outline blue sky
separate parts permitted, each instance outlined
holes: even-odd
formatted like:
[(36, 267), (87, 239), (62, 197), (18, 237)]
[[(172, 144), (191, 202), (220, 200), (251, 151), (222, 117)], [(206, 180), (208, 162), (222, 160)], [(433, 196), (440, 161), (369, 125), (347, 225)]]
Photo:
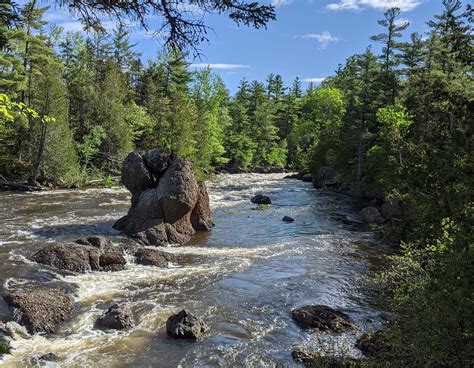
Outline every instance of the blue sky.
[[(441, 0), (272, 0), (277, 12), (277, 20), (270, 23), (267, 30), (258, 30), (237, 26), (224, 16), (205, 16), (205, 22), (215, 30), (209, 33), (209, 43), (203, 43), (200, 47), (204, 56), (199, 60), (189, 60), (195, 69), (210, 65), (215, 72), (221, 75), (230, 91), (234, 92), (240, 80), (244, 77), (249, 80), (264, 80), (269, 73), (281, 74), (286, 84), (290, 85), (295, 77), (300, 77), (305, 84), (311, 80), (318, 82), (323, 78), (332, 75), (339, 64), (352, 54), (362, 52), (371, 43), (369, 36), (379, 33), (382, 29), (376, 22), (383, 16), (384, 9), (391, 6), (399, 6), (403, 11), (400, 17), (411, 22), (405, 36), (414, 31), (425, 32), (427, 28), (425, 22), (442, 11)], [(135, 28), (131, 40), (138, 43), (137, 49), (142, 52), (144, 59), (153, 59), (161, 46), (160, 41)], [(81, 26), (66, 12), (52, 8), (47, 13), (47, 20), (63, 26), (68, 30), (81, 30)], [(375, 53), (381, 48), (374, 44)], [(203, 16), (196, 12), (195, 17)]]

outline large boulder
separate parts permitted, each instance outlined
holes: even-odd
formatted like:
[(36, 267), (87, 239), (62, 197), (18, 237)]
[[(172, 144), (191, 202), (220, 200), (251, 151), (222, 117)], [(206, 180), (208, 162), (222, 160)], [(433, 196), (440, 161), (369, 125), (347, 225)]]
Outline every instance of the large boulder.
[(193, 210), (191, 214), (191, 221), (192, 227), (196, 230), (203, 230), (210, 231), (214, 225), (212, 219), (209, 198), (208, 193), (205, 185), (202, 181), (199, 185), (198, 199), (196, 205)]
[(166, 323), (166, 326), (168, 335), (174, 338), (183, 338), (188, 339), (197, 340), (201, 339), (208, 328), (202, 318), (195, 316), (186, 310), (183, 310), (178, 313), (169, 317)]
[(179, 256), (173, 255), (173, 254), (156, 250), (147, 248), (139, 248), (135, 253), (135, 261), (137, 264), (154, 266), (161, 267), (167, 267), (170, 262), (176, 262), (180, 260)]
[(333, 186), (338, 184), (338, 183), (336, 179), (336, 173), (334, 169), (330, 167), (324, 166), (320, 167), (312, 177), (313, 186), (316, 188), (322, 188), (328, 186)]
[(364, 207), (359, 213), (359, 218), (363, 221), (373, 224), (379, 224), (383, 222), (384, 221), (382, 216), (379, 210), (375, 207)]
[(109, 329), (122, 330), (127, 329), (133, 327), (134, 323), (133, 315), (131, 309), (129, 305), (123, 305), (113, 304), (103, 315), (96, 320), (95, 327), (103, 329)]
[(40, 250), (31, 257), (33, 261), (56, 268), (63, 271), (67, 271), (77, 273), (84, 273), (92, 271), (114, 271), (121, 270), (126, 262), (122, 255), (114, 251), (107, 251), (103, 252), (96, 247), (78, 244), (51, 244)]
[(152, 182), (152, 178), (141, 155), (136, 152), (131, 152), (126, 158), (123, 164), (122, 168), (121, 179), (123, 184), (132, 194), (136, 194), (149, 187)]
[(312, 174), (308, 173), (306, 174), (304, 174), (301, 179), (304, 182), (312, 182)]
[[(145, 153), (143, 158), (135, 153), (128, 156), (123, 165), (122, 174), (123, 182), (132, 193), (132, 205), (126, 216), (118, 220), (113, 227), (117, 229), (147, 245), (163, 245), (168, 243), (181, 244), (188, 242), (196, 230), (209, 230), (213, 227), (209, 202), (209, 198), (205, 184), (197, 182), (192, 169), (192, 165), (189, 161), (170, 155), (159, 148)], [(148, 182), (142, 181), (143, 185), (127, 185), (127, 183), (135, 183), (135, 179), (128, 178), (129, 175), (134, 175), (137, 170), (130, 170), (131, 162), (139, 162), (138, 156), (144, 165), (134, 164), (149, 173), (141, 177), (151, 178)], [(133, 190), (140, 187), (139, 191)]]
[(299, 326), (303, 328), (314, 329), (324, 332), (343, 332), (351, 330), (355, 328), (355, 326), (350, 319), (348, 315), (340, 311), (335, 310), (327, 306), (321, 305), (309, 305), (293, 310), (292, 312), (292, 316)]
[(90, 246), (75, 244), (51, 244), (40, 250), (31, 257), (33, 261), (62, 270), (78, 273), (83, 273), (91, 271), (97, 271), (100, 269), (99, 260), (101, 253), (99, 249)]
[(143, 157), (147, 168), (157, 181), (164, 173), (170, 165), (172, 160), (172, 156), (162, 149), (152, 149), (154, 150), (147, 151)]
[(26, 328), (30, 334), (37, 333), (52, 333), (56, 331), (60, 323), (64, 321), (69, 316), (73, 309), (73, 303), (69, 296), (55, 289), (44, 289), (35, 291), (21, 292), (14, 292), (3, 297), (7, 305), (15, 309), (15, 320)]

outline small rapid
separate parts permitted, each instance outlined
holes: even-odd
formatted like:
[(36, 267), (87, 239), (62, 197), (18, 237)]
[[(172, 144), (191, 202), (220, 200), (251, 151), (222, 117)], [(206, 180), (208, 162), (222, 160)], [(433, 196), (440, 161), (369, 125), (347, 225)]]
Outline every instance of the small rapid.
[[(239, 174), (219, 176), (208, 185), (215, 226), (211, 232), (197, 234), (187, 246), (167, 247), (163, 250), (180, 255), (186, 261), (163, 268), (133, 264), (133, 256), (126, 254), (127, 264), (124, 270), (116, 272), (96, 272), (79, 275), (62, 275), (28, 260), (29, 256), (51, 242), (70, 241), (89, 235), (105, 235), (116, 245), (127, 246), (131, 241), (112, 228), (114, 221), (125, 214), (129, 206), (129, 193), (124, 189), (57, 190), (23, 194), (0, 192), (0, 245), (2, 293), (48, 285), (72, 292), (76, 303), (73, 316), (52, 336), (19, 336), (12, 344), (12, 354), (4, 357), (0, 363), (6, 367), (28, 366), (32, 356), (54, 352), (59, 358), (60, 367), (267, 367), (294, 365), (290, 352), (294, 345), (312, 345), (323, 343), (315, 334), (301, 329), (292, 322), (290, 313), (293, 308), (312, 303), (324, 304), (344, 310), (361, 327), (378, 322), (380, 312), (374, 304), (370, 293), (361, 286), (381, 265), (385, 246), (375, 233), (358, 222), (356, 214), (361, 204), (349, 198), (314, 189), (309, 183), (285, 179), (283, 174)], [(211, 327), (205, 340), (194, 343), (167, 338), (165, 328), (166, 318), (185, 307), (203, 317)], [(135, 328), (125, 331), (106, 332), (94, 329), (94, 322), (112, 302), (126, 302), (131, 306), (136, 322)], [(330, 340), (350, 353), (358, 354), (352, 348), (355, 334), (344, 334)], [(249, 199), (259, 192), (271, 197), (273, 206), (258, 209)], [(5, 303), (0, 301), (0, 320), (7, 321), (12, 317)], [(296, 218), (294, 223), (284, 223), (281, 218), (286, 215)]]

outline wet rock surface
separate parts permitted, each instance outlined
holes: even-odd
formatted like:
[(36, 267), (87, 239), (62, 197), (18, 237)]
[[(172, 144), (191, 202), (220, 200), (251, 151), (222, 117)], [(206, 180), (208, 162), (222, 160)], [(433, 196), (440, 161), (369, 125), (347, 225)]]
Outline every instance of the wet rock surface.
[(107, 329), (124, 330), (133, 327), (134, 321), (132, 311), (129, 305), (125, 305), (113, 304), (102, 316), (98, 318), (95, 324), (96, 328)]
[(76, 273), (84, 273), (92, 271), (114, 271), (121, 270), (126, 262), (122, 255), (114, 251), (109, 251), (103, 252), (99, 249), (93, 246), (78, 244), (50, 244), (33, 255), (31, 259), (36, 262), (42, 264), (64, 271)]
[(97, 248), (102, 251), (103, 251), (112, 247), (112, 242), (105, 237), (103, 236), (89, 236), (89, 237), (76, 240), (77, 245), (78, 244), (91, 246)]
[(186, 310), (182, 310), (182, 311), (176, 314), (169, 317), (166, 323), (167, 334), (174, 338), (181, 338), (193, 340), (198, 340), (202, 338), (204, 334), (208, 329), (207, 325), (202, 318), (195, 316)]
[(73, 309), (73, 304), (69, 296), (55, 289), (42, 289), (33, 291), (17, 292), (9, 294), (3, 297), (7, 305), (15, 309), (15, 320), (26, 328), (30, 334), (39, 333), (52, 333), (56, 331), (60, 323), (64, 321), (69, 316)]
[(295, 219), (289, 216), (284, 216), (282, 219), (282, 221), (287, 223), (291, 223), (295, 221)]
[(325, 332), (343, 332), (351, 330), (355, 328), (355, 326), (350, 319), (348, 315), (344, 313), (323, 305), (310, 305), (292, 310), (292, 316), (299, 326), (303, 328), (314, 329)]
[(169, 262), (177, 262), (181, 260), (180, 257), (169, 253), (147, 248), (139, 248), (135, 253), (135, 261), (137, 264), (154, 266), (161, 267), (167, 267), (169, 264)]
[(271, 200), (268, 196), (260, 194), (257, 195), (251, 198), (251, 202), (255, 204), (262, 205), (269, 205), (271, 204)]
[[(208, 193), (204, 183), (198, 183), (192, 170), (192, 164), (188, 161), (168, 154), (161, 149), (149, 151), (142, 157), (136, 152), (130, 153), (123, 163), (122, 174), (122, 182), (132, 194), (132, 205), (127, 214), (116, 222), (113, 227), (136, 239), (147, 245), (163, 245), (167, 243), (183, 244), (189, 241), (196, 230), (211, 230), (212, 224)], [(142, 179), (137, 185), (137, 179), (128, 177), (144, 170), (148, 171), (146, 175), (141, 175)]]

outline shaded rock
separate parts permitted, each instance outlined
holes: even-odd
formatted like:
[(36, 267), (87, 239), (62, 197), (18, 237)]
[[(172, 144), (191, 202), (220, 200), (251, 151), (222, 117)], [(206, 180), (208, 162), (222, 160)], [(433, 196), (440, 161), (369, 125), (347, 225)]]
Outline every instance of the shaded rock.
[(168, 335), (174, 338), (184, 338), (188, 339), (197, 340), (201, 338), (208, 328), (204, 321), (200, 317), (196, 317), (186, 310), (182, 310), (182, 311), (168, 318), (166, 325)]
[(302, 180), (305, 175), (309, 173), (304, 172), (300, 172), (296, 174), (295, 178), (299, 180)]
[(172, 224), (184, 216), (194, 208), (197, 202), (199, 196), (198, 191), (199, 189), (190, 162), (177, 157), (160, 180), (157, 189), (157, 194), (161, 201), (162, 213), (164, 222)]
[(365, 333), (358, 337), (355, 343), (355, 347), (359, 349), (364, 355), (370, 358), (378, 356), (385, 352), (389, 350), (388, 344), (384, 340), (381, 331), (377, 331), (375, 332), (371, 332)]
[(146, 166), (151, 174), (158, 180), (163, 174), (169, 166), (172, 160), (172, 156), (162, 149), (154, 149), (146, 152), (143, 158), (145, 162)]
[(286, 179), (298, 179), (298, 174), (290, 174), (288, 175), (287, 175), (283, 178)]
[(338, 332), (342, 332), (354, 329), (355, 325), (351, 321), (348, 315), (344, 313), (323, 305), (309, 305), (304, 307), (298, 308), (292, 311), (292, 318), (303, 328), (317, 329), (321, 331)]
[(178, 262), (180, 259), (180, 257), (169, 253), (155, 250), (146, 248), (139, 248), (135, 253), (135, 263), (143, 265), (148, 265), (160, 267), (167, 267), (170, 262)]
[(190, 219), (192, 226), (195, 230), (203, 230), (210, 231), (214, 225), (212, 221), (211, 211), (208, 193), (205, 184), (201, 182), (197, 184), (199, 189), (197, 202), (191, 214), (191, 218)]
[[(137, 239), (145, 245), (163, 245), (169, 243), (183, 244), (189, 241), (196, 230), (210, 230), (213, 225), (211, 218), (211, 213), (208, 194), (205, 184), (197, 182), (192, 169), (192, 165), (189, 161), (167, 154), (164, 150), (156, 149), (146, 153), (144, 157), (147, 166), (153, 177), (146, 187), (141, 187), (140, 191), (135, 193), (132, 190), (132, 206), (126, 215), (115, 223), (114, 228), (120, 230), (129, 236)], [(130, 171), (126, 171), (127, 166), (124, 162), (123, 176), (130, 175)]]
[(84, 273), (90, 271), (97, 271), (100, 269), (99, 260), (101, 252), (94, 247), (76, 244), (53, 244), (47, 246), (36, 253), (32, 257), (33, 261), (62, 270), (80, 273)]
[(270, 197), (260, 194), (257, 195), (251, 198), (251, 202), (255, 204), (262, 205), (270, 205), (271, 203)]
[(262, 174), (279, 173), (283, 173), (284, 171), (285, 170), (281, 167), (275, 166), (263, 166), (261, 167), (254, 167), (252, 170), (252, 172)]
[(295, 347), (292, 352), (292, 356), (295, 361), (303, 363), (306, 366), (313, 367), (336, 368), (351, 368), (360, 367), (360, 361), (350, 358), (330, 356), (325, 355), (320, 352), (301, 347)]
[(102, 251), (112, 246), (112, 244), (108, 239), (103, 236), (90, 236), (90, 237), (78, 239), (76, 242), (78, 244), (92, 246), (97, 248), (101, 250)]
[(127, 329), (133, 327), (134, 323), (133, 316), (131, 309), (129, 305), (123, 305), (113, 304), (102, 316), (98, 318), (95, 324), (96, 328), (122, 330)]
[(336, 172), (333, 168), (325, 166), (321, 167), (320, 167), (312, 177), (313, 186), (316, 188), (321, 188), (327, 186), (333, 186), (338, 184), (337, 180), (336, 179)]
[(296, 221), (293, 219), (295, 218), (293, 218), (289, 216), (284, 216), (282, 219), (282, 221), (289, 223)]
[(25, 326), (30, 334), (37, 333), (51, 333), (55, 332), (60, 323), (64, 321), (69, 316), (73, 309), (73, 304), (69, 296), (55, 289), (44, 289), (25, 292), (17, 292), (9, 294), (3, 297), (6, 303), (11, 307), (16, 309), (15, 320), (22, 325)]
[(117, 252), (113, 251), (111, 251), (102, 254), (99, 259), (100, 270), (103, 271), (119, 271), (124, 269), (124, 265), (126, 264), (126, 260), (125, 259), (122, 255)]
[(383, 218), (379, 211), (376, 207), (364, 207), (359, 213), (359, 218), (363, 221), (374, 224), (379, 224), (383, 222)]
[(141, 155), (136, 152), (131, 152), (126, 158), (123, 163), (122, 168), (121, 179), (123, 184), (132, 194), (136, 194), (149, 187), (152, 182), (151, 174), (149, 172)]
[(312, 174), (307, 173), (309, 174), (304, 174), (301, 179), (304, 182), (312, 182)]
[(382, 204), (381, 210), (382, 216), (386, 219), (400, 219), (404, 217), (404, 206), (399, 199), (391, 199), (386, 202)]

